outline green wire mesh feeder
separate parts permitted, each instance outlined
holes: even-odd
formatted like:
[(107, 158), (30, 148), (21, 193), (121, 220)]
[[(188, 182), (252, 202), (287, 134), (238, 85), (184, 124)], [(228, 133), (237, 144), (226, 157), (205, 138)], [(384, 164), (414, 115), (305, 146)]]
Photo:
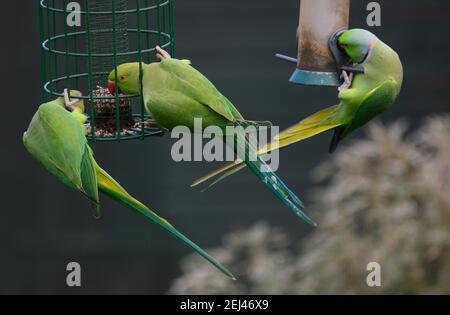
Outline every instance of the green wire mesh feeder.
[(40, 21), (42, 91), (44, 102), (63, 95), (64, 89), (76, 89), (84, 94), (78, 99), (83, 99), (87, 105), (86, 113), (89, 117), (87, 128), (89, 141), (115, 141), (139, 139), (162, 134), (161, 130), (152, 126), (151, 119), (146, 113), (142, 93), (136, 95), (110, 94), (106, 87), (109, 72), (122, 63), (142, 61), (148, 63), (152, 62), (155, 54), (155, 47), (158, 45), (175, 55), (173, 20), (173, 0), (81, 0), (77, 2), (66, 0), (38, 0)]

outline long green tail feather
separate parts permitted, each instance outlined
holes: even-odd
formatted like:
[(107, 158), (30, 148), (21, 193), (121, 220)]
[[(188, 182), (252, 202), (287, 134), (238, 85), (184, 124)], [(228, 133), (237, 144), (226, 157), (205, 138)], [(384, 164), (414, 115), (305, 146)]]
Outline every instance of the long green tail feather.
[[(199, 185), (204, 183), (210, 179), (219, 175), (229, 170), (230, 170), (234, 171), (226, 177), (235, 173), (234, 170), (235, 167), (243, 167), (238, 169), (240, 170), (246, 167), (244, 165), (242, 160), (240, 160), (240, 159), (235, 162), (227, 164), (224, 166), (200, 178), (194, 182), (192, 183), (190, 187), (193, 188), (199, 186)], [(218, 182), (219, 181), (217, 181), (214, 185)], [(226, 178), (222, 178), (222, 180), (224, 179)]]
[[(240, 171), (245, 168), (246, 168), (246, 164), (240, 164), (236, 165), (235, 166), (235, 167), (230, 169), (229, 171), (222, 175), (211, 183), (205, 188), (200, 191), (202, 192), (206, 192), (220, 182), (224, 180), (228, 177)], [(196, 186), (195, 182), (191, 187), (196, 187), (198, 184)]]
[(263, 182), (268, 189), (274, 193), (276, 197), (280, 200), (298, 216), (312, 226), (317, 226), (317, 224), (303, 212), (304, 206), (302, 202), (270, 168), (260, 155), (256, 154), (256, 149), (242, 133), (238, 133), (237, 138), (239, 138), (235, 147), (235, 153), (239, 155), (239, 153), (244, 153), (246, 156), (239, 156), (256, 176)]
[(124, 188), (119, 185), (113, 178), (98, 166), (97, 167), (98, 187), (101, 192), (131, 209), (145, 216), (161, 227), (164, 230), (168, 232), (183, 242), (192, 249), (229, 277), (234, 280), (236, 279), (232, 273), (208, 254), (201, 248), (177, 230), (167, 221), (159, 216), (127, 193)]
[[(308, 117), (297, 124), (281, 132), (274, 140), (258, 150), (258, 154), (265, 154), (275, 150), (283, 148), (326, 131), (339, 127), (342, 123), (335, 118), (335, 114), (339, 108), (339, 105), (335, 105), (320, 111)], [(243, 169), (242, 160), (238, 160), (228, 164), (210, 173), (195, 181), (190, 187), (196, 187), (217, 176), (222, 175), (217, 179), (211, 184), (205, 190), (207, 190), (232, 175), (233, 175)]]

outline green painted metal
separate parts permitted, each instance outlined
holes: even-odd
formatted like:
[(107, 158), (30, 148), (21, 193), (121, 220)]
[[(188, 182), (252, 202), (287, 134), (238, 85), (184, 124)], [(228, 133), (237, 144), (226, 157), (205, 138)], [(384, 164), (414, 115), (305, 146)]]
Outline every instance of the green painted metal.
[(299, 69), (295, 69), (295, 70), (289, 81), (289, 82), (297, 84), (317, 86), (329, 86), (333, 87), (335, 86), (339, 86), (341, 82), (336, 72), (330, 72), (310, 71)]
[[(153, 61), (157, 44), (175, 55), (175, 45), (173, 11), (173, 0), (80, 0), (81, 11), (75, 13), (81, 15), (81, 26), (72, 26), (67, 23), (67, 19), (73, 12), (66, 9), (71, 0), (38, 0), (39, 8), (39, 21), (41, 52), (42, 101), (45, 102), (62, 95), (65, 88), (80, 90), (84, 95), (79, 98), (85, 100), (89, 121), (90, 133), (87, 138), (92, 141), (120, 141), (138, 139), (142, 140), (148, 137), (162, 134), (159, 129), (149, 127), (144, 123), (152, 118), (146, 114), (142, 93), (135, 95), (117, 95), (102, 96), (94, 95), (97, 85), (106, 86), (108, 73), (122, 63), (129, 61), (141, 61), (149, 63)], [(112, 104), (114, 119), (114, 129), (112, 133), (102, 134), (98, 123), (99, 117), (93, 104), (106, 100)], [(129, 102), (132, 109), (131, 119), (137, 123), (129, 131), (121, 124), (121, 110), (122, 102)], [(143, 74), (140, 66), (141, 83)]]

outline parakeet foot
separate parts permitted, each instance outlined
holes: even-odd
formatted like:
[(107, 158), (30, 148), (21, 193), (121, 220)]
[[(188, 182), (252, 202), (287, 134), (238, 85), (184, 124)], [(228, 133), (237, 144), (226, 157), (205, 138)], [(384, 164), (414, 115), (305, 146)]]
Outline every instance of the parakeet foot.
[(159, 129), (164, 133), (169, 133), (169, 131), (168, 129), (163, 127), (157, 123), (154, 119), (149, 119), (144, 122), (144, 124), (145, 126), (150, 127), (154, 127)]
[(247, 120), (237, 119), (231, 124), (234, 126), (241, 126), (245, 128), (250, 127), (252, 126), (257, 128), (264, 127), (270, 128), (272, 127), (272, 123), (269, 121), (255, 121)]
[(73, 100), (71, 100), (68, 92), (68, 88), (64, 89), (64, 99), (66, 108), (71, 111), (74, 111), (75, 107), (75, 105), (78, 101), (77, 99)]
[(344, 82), (338, 89), (339, 92), (343, 91), (351, 87), (353, 78), (353, 73), (350, 73), (350, 75), (344, 70), (342, 73), (341, 78), (345, 79), (344, 80)]
[(156, 46), (157, 55), (156, 53), (157, 58), (161, 61), (172, 58), (170, 54), (159, 46)]

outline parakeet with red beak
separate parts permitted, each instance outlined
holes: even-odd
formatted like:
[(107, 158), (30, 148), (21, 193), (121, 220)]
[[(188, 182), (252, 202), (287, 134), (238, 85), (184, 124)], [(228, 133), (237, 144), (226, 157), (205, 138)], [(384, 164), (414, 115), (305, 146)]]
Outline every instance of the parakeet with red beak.
[[(190, 65), (190, 61), (174, 59), (166, 52), (158, 47), (157, 52), (161, 61), (149, 64), (130, 63), (121, 65), (112, 71), (109, 76), (109, 87), (111, 93), (122, 92), (128, 94), (138, 94), (142, 89), (145, 106), (148, 112), (158, 125), (170, 131), (179, 126), (185, 126), (195, 133), (195, 119), (202, 119), (202, 128), (217, 127), (224, 131), (224, 139), (227, 139), (226, 128), (230, 126), (269, 126), (270, 122), (254, 122), (245, 120), (235, 106), (223, 95), (217, 89), (206, 77)], [(258, 178), (275, 196), (298, 216), (309, 224), (316, 226), (315, 222), (302, 211), (304, 207), (302, 202), (270, 168), (266, 163), (256, 152), (257, 150), (244, 133), (237, 132), (233, 137), (237, 145), (233, 146), (234, 151), (245, 163)], [(142, 83), (139, 77), (142, 71)]]
[[(400, 93), (403, 79), (403, 71), (402, 64), (398, 55), (395, 51), (370, 32), (362, 29), (351, 29), (342, 33), (338, 38), (337, 44), (342, 52), (350, 59), (351, 65), (364, 68), (364, 73), (350, 74), (343, 70), (344, 83), (340, 87), (338, 96), (340, 104), (329, 107), (312, 115), (286, 130), (282, 131), (276, 138), (278, 142), (270, 143), (259, 150), (260, 155), (284, 147), (327, 131), (335, 131), (330, 147), (330, 154), (335, 151), (339, 143), (351, 133), (391, 107), (395, 102)], [(221, 168), (196, 181), (192, 186), (196, 186), (218, 175), (224, 174), (214, 182), (210, 186), (214, 185), (229, 176), (246, 167), (238, 160)]]
[[(105, 171), (98, 165), (94, 158), (93, 153), (87, 142), (86, 131), (84, 124), (87, 118), (84, 114), (84, 105), (81, 99), (81, 92), (71, 90), (70, 97), (66, 89), (64, 98), (60, 97), (39, 107), (23, 137), (23, 142), (28, 152), (48, 170), (65, 184), (79, 191), (90, 200), (97, 215), (99, 215), (100, 204), (99, 197), (99, 191), (128, 208), (145, 216), (167, 232), (173, 235), (202, 256), (229, 277), (234, 278), (230, 272), (202, 249), (177, 230), (167, 221), (159, 216), (133, 197)], [(75, 100), (69, 98), (74, 96)]]

